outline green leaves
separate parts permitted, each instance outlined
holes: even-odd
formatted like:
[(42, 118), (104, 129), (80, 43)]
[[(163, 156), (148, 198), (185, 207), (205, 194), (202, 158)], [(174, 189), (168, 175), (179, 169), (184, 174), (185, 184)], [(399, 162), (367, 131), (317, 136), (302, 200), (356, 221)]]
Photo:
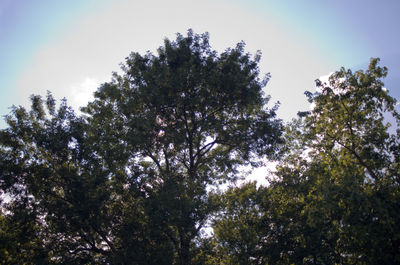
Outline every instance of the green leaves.
[[(177, 236), (190, 241), (196, 236), (197, 232), (182, 232), (178, 232), (195, 230), (194, 225), (201, 226), (207, 218), (208, 212), (199, 210), (207, 207), (203, 206), (206, 186), (221, 180), (230, 180), (236, 177), (237, 167), (254, 161), (258, 155), (275, 156), (276, 144), (280, 142), (281, 124), (275, 117), (275, 110), (267, 110), (265, 106), (267, 99), (262, 97), (262, 89), (265, 83), (259, 79), (257, 63), (259, 59), (259, 54), (253, 61), (249, 54), (244, 54), (244, 43), (238, 44), (236, 48), (227, 50), (220, 55), (211, 49), (208, 39), (208, 34), (197, 35), (190, 31), (186, 37), (178, 34), (176, 41), (165, 40), (164, 46), (159, 48), (157, 55), (132, 53), (121, 68), (124, 72), (123, 76), (114, 75), (114, 81), (103, 85), (96, 94), (96, 100), (86, 108), (95, 134), (102, 133), (97, 136), (108, 145), (105, 150), (113, 150), (111, 143), (118, 142), (116, 150), (130, 161), (149, 161), (153, 174), (146, 175), (145, 182), (151, 183), (152, 188), (149, 194), (154, 193), (154, 198), (158, 198), (158, 192), (167, 192), (175, 203), (189, 206), (176, 213), (176, 205), (160, 207), (167, 214), (173, 212), (180, 218), (179, 223), (185, 223), (189, 226), (182, 229), (174, 223), (172, 231), (178, 231)], [(180, 242), (178, 238), (172, 240), (178, 250), (189, 242)], [(175, 187), (179, 194), (168, 190)], [(174, 187), (168, 187), (169, 183), (174, 183)], [(166, 232), (175, 236), (175, 232)]]
[[(14, 107), (7, 117), (8, 128), (0, 131), (0, 187), (2, 196), (0, 222), (0, 255), (2, 263), (53, 264), (315, 264), (380, 264), (399, 263), (400, 231), (398, 227), (399, 219), (400, 131), (393, 132), (386, 120), (389, 115), (400, 125), (400, 118), (395, 108), (396, 102), (383, 87), (383, 79), (387, 74), (387, 68), (378, 66), (379, 59), (372, 59), (368, 70), (354, 72), (343, 68), (331, 76), (327, 84), (317, 80), (317, 93), (305, 92), (313, 108), (284, 128), (275, 115), (276, 107), (268, 110), (262, 90), (270, 77), (259, 78), (259, 52), (253, 57), (245, 51), (242, 42), (220, 54), (210, 48), (208, 33), (198, 35), (189, 30), (186, 36), (178, 34), (176, 40), (166, 39), (156, 54), (130, 53), (122, 67), (122, 75), (114, 74), (111, 82), (102, 84), (95, 94), (95, 100), (82, 109), (85, 115), (78, 117), (63, 99), (58, 107), (50, 92), (44, 100), (39, 96), (31, 96), (32, 108)], [(212, 193), (209, 188), (220, 183), (232, 183), (241, 176), (240, 166), (258, 166), (263, 159), (282, 159), (268, 187), (257, 187), (254, 182), (228, 188), (225, 192)], [(203, 228), (213, 229), (209, 236), (202, 234)]]
[(308, 124), (310, 137), (319, 137), (320, 148), (323, 148), (326, 152), (328, 146), (334, 147), (338, 145), (343, 148), (360, 164), (368, 171), (369, 175), (377, 181), (386, 169), (389, 165), (384, 165), (384, 160), (389, 161), (391, 156), (388, 152), (389, 146), (392, 141), (394, 136), (389, 136), (387, 129), (389, 125), (385, 123), (384, 115), (392, 115), (397, 122), (400, 121), (397, 113), (395, 109), (396, 100), (389, 96), (387, 92), (383, 88), (383, 83), (380, 79), (386, 76), (387, 72), (387, 68), (382, 68), (377, 65), (379, 59), (372, 59), (369, 67), (367, 71), (358, 71), (353, 74), (352, 71), (343, 69), (331, 76), (329, 85), (316, 82), (321, 92), (316, 93), (311, 100), (315, 105), (315, 110), (304, 120)]
[(229, 189), (226, 193), (219, 195), (221, 208), (214, 220), (213, 226), (215, 234), (211, 246), (215, 257), (219, 257), (219, 264), (322, 264), (385, 264), (396, 263), (399, 258), (399, 230), (395, 224), (399, 222), (399, 211), (398, 158), (399, 136), (389, 132), (386, 120), (389, 114), (398, 122), (398, 117), (393, 104), (397, 103), (383, 88), (382, 80), (388, 69), (379, 67), (377, 59), (372, 59), (368, 70), (354, 72), (342, 69), (331, 76), (329, 84), (324, 84), (317, 80), (318, 93), (305, 92), (314, 107), (311, 111), (302, 113), (299, 118), (286, 127), (286, 146), (282, 150), (283, 157), (268, 187), (257, 189), (254, 184), (246, 184), (239, 188)]
[[(311, 232), (300, 232), (305, 239), (306, 252), (310, 253), (312, 260), (324, 261), (327, 256), (333, 259), (328, 262), (350, 263), (359, 262), (363, 264), (382, 263), (389, 263), (397, 259), (397, 255), (389, 254), (397, 251), (398, 244), (391, 234), (381, 232), (387, 230), (399, 232), (389, 222), (384, 224), (377, 220), (398, 220), (398, 213), (394, 210), (399, 194), (396, 169), (397, 153), (393, 152), (398, 144), (399, 136), (389, 133), (386, 118), (389, 114), (398, 122), (398, 115), (395, 109), (396, 100), (391, 98), (383, 86), (382, 78), (386, 77), (387, 69), (378, 66), (378, 59), (372, 59), (368, 70), (353, 72), (343, 68), (331, 76), (327, 85), (317, 80), (318, 92), (312, 94), (308, 91), (307, 95), (314, 108), (304, 115), (289, 128), (287, 138), (292, 148), (278, 172), (280, 180), (272, 185), (272, 189), (296, 178), (300, 181), (295, 187), (304, 199), (304, 207), (299, 214), (294, 214), (293, 218), (298, 218), (301, 229), (311, 228)], [(311, 235), (317, 236), (308, 241)], [(304, 224), (299, 220), (306, 218)], [(312, 254), (313, 249), (320, 249)], [(292, 203), (299, 203), (296, 199)], [(387, 199), (393, 203), (386, 202)]]
[(30, 207), (35, 206), (35, 213), (39, 219), (36, 224), (40, 231), (46, 235), (46, 247), (51, 248), (50, 257), (57, 263), (77, 263), (190, 264), (196, 254), (201, 230), (216, 208), (207, 191), (209, 185), (236, 179), (239, 165), (255, 164), (263, 158), (277, 156), (277, 145), (281, 143), (281, 122), (275, 118), (275, 109), (266, 109), (267, 98), (261, 93), (267, 79), (258, 78), (260, 53), (254, 57), (244, 52), (244, 42), (220, 54), (210, 48), (208, 33), (198, 35), (189, 30), (186, 36), (178, 34), (176, 40), (166, 39), (155, 55), (131, 53), (122, 67), (123, 75), (114, 74), (112, 81), (101, 85), (95, 95), (95, 100), (82, 109), (85, 114), (78, 118), (63, 100), (59, 108), (49, 92), (45, 100), (38, 96), (31, 96), (32, 106), (30, 111), (15, 106), (8, 120), (9, 128), (1, 132), (1, 188), (16, 201), (23, 198), (31, 198)]
[(255, 183), (248, 183), (239, 188), (230, 188), (221, 196), (219, 204), (222, 209), (213, 219), (213, 226), (217, 245), (215, 249), (217, 255), (224, 257), (229, 257), (227, 264), (258, 264), (263, 260), (263, 256), (260, 250), (263, 243), (263, 238), (265, 234), (264, 227), (262, 223), (264, 214), (263, 203), (263, 197), (266, 194), (264, 188), (257, 188)]

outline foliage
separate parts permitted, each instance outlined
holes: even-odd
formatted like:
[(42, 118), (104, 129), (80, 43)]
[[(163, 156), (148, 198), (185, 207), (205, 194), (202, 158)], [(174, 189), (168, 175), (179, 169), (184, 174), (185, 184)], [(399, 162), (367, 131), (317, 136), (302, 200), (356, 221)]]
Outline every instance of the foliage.
[(263, 200), (266, 193), (264, 187), (257, 188), (255, 183), (249, 183), (237, 188), (231, 188), (221, 195), (219, 204), (222, 209), (214, 216), (213, 225), (217, 245), (215, 251), (217, 252), (216, 256), (221, 256), (220, 264), (260, 264), (263, 260), (263, 256), (260, 249), (264, 239), (264, 227), (262, 223), (263, 215), (265, 212), (263, 208)]
[(95, 95), (97, 99), (84, 110), (91, 116), (88, 120), (93, 132), (102, 144), (98, 154), (106, 159), (104, 166), (118, 172), (129, 181), (142, 181), (141, 186), (146, 193), (150, 211), (146, 213), (159, 229), (159, 234), (165, 235), (176, 252), (180, 264), (187, 264), (191, 261), (193, 242), (212, 211), (212, 205), (208, 201), (206, 186), (237, 178), (238, 166), (250, 164), (256, 167), (256, 163), (262, 156), (274, 157), (281, 130), (280, 122), (274, 118), (275, 111), (266, 109), (267, 98), (262, 97), (262, 89), (268, 79), (260, 80), (257, 64), (260, 58), (258, 53), (253, 61), (249, 54), (244, 54), (244, 43), (239, 43), (235, 49), (228, 49), (220, 55), (210, 48), (207, 34), (196, 35), (189, 31), (187, 38), (178, 34), (176, 42), (165, 40), (164, 46), (159, 48), (157, 56), (150, 53), (143, 56), (136, 53), (130, 54), (122, 68), (124, 75), (115, 74), (112, 82), (104, 84)]
[[(300, 117), (287, 127), (285, 155), (278, 168), (275, 178), (270, 180), (270, 185), (264, 189), (251, 189), (253, 196), (248, 196), (248, 186), (228, 191), (221, 198), (228, 199), (214, 227), (218, 244), (214, 249), (224, 248), (225, 258), (231, 260), (226, 264), (245, 264), (239, 260), (232, 260), (238, 252), (242, 259), (249, 256), (263, 264), (396, 264), (400, 262), (400, 232), (398, 225), (400, 218), (399, 162), (400, 132), (391, 130), (386, 121), (391, 114), (398, 126), (400, 120), (395, 108), (396, 102), (383, 87), (382, 78), (386, 76), (387, 70), (378, 66), (378, 59), (372, 59), (368, 71), (353, 71), (342, 69), (331, 76), (328, 85), (317, 80), (318, 91), (314, 94), (305, 92), (314, 107), (310, 112), (301, 113)], [(259, 239), (257, 246), (249, 249), (258, 251), (243, 253), (240, 247)], [(238, 232), (247, 228), (251, 234), (255, 233), (251, 241)], [(261, 200), (254, 197), (258, 192), (262, 193)], [(232, 205), (241, 205), (237, 207), (232, 209)]]
[(216, 208), (207, 191), (207, 186), (237, 179), (239, 166), (248, 165), (257, 166), (263, 157), (273, 158), (277, 156), (277, 147), (281, 142), (281, 122), (275, 118), (275, 109), (267, 109), (268, 98), (264, 97), (262, 90), (269, 77), (260, 80), (258, 66), (260, 53), (253, 58), (245, 52), (243, 43), (220, 54), (212, 50), (208, 41), (208, 34), (198, 35), (189, 30), (187, 36), (177, 35), (176, 41), (165, 40), (164, 45), (158, 49), (157, 55), (132, 53), (122, 67), (123, 75), (114, 74), (112, 82), (103, 84), (95, 94), (95, 100), (83, 109), (85, 115), (78, 117), (63, 101), (58, 109), (50, 93), (45, 100), (38, 96), (32, 96), (32, 106), (29, 112), (22, 107), (14, 107), (7, 120), (10, 127), (0, 132), (1, 160), (1, 189), (16, 202), (27, 201), (26, 211), (33, 211), (34, 217), (32, 227), (39, 228), (44, 237), (40, 243), (46, 249), (51, 263), (116, 264), (189, 264), (194, 261), (200, 241), (199, 232)]
[(13, 213), (6, 215), (1, 212), (0, 219), (0, 264), (44, 264), (49, 262), (49, 250), (44, 247), (43, 242), (44, 238), (37, 223), (37, 216), (35, 216), (35, 212), (31, 210), (26, 210), (26, 203), (19, 201), (19, 205), (16, 203), (7, 207), (7, 211)]
[[(303, 145), (303, 150), (308, 150), (308, 161), (294, 160), (294, 165), (310, 187), (308, 197), (313, 200), (306, 204), (306, 210), (317, 213), (314, 218), (308, 213), (307, 222), (317, 222), (319, 229), (324, 229), (318, 244), (330, 247), (329, 255), (338, 263), (383, 264), (399, 262), (400, 232), (397, 225), (400, 217), (398, 211), (400, 203), (399, 178), (400, 169), (399, 164), (400, 131), (389, 133), (390, 124), (385, 121), (385, 117), (392, 116), (395, 122), (400, 126), (400, 118), (395, 109), (396, 100), (388, 95), (388, 91), (384, 89), (382, 79), (387, 75), (387, 69), (378, 66), (379, 59), (372, 59), (366, 71), (353, 72), (343, 68), (330, 77), (329, 84), (324, 84), (317, 80), (317, 85), (320, 91), (314, 94), (307, 93), (310, 101), (315, 107), (304, 119), (304, 130), (300, 141)], [(321, 257), (321, 262), (326, 263)]]
[[(354, 72), (342, 68), (331, 76), (327, 84), (317, 80), (317, 93), (305, 92), (313, 107), (311, 111), (299, 113), (299, 118), (286, 126), (283, 138), (283, 125), (275, 116), (275, 108), (267, 109), (268, 98), (261, 92), (270, 77), (260, 78), (258, 66), (260, 53), (253, 58), (244, 51), (244, 42), (220, 54), (210, 48), (208, 34), (198, 35), (189, 30), (187, 36), (178, 35), (175, 41), (166, 39), (155, 55), (132, 53), (122, 66), (122, 75), (114, 73), (112, 81), (101, 85), (95, 95), (95, 100), (82, 109), (83, 115), (77, 116), (64, 99), (58, 107), (50, 92), (44, 100), (39, 96), (31, 96), (31, 110), (15, 106), (6, 118), (9, 128), (0, 131), (0, 189), (1, 193), (0, 230), (0, 264), (311, 264), (400, 264), (400, 129), (400, 116), (396, 110), (396, 101), (383, 86), (383, 79), (387, 74), (387, 68), (378, 66), (379, 59), (372, 59), (367, 70)], [(214, 194), (209, 188), (224, 183), (235, 183), (243, 166), (257, 167), (266, 159), (281, 159), (276, 174), (270, 179), (268, 187), (257, 187), (256, 183), (247, 183)], [(204, 228), (213, 230), (208, 236), (202, 232)], [(394, 130), (387, 120), (396, 122)]]

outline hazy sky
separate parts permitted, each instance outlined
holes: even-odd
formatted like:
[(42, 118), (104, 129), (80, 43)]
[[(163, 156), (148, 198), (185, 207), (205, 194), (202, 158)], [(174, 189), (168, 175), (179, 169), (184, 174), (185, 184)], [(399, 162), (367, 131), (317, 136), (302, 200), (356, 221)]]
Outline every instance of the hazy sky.
[[(131, 51), (145, 52), (154, 51), (162, 44), (165, 37), (174, 39), (177, 32), (185, 34), (190, 27), (197, 33), (209, 32), (211, 45), (220, 52), (244, 39), (248, 51), (254, 54), (258, 50), (262, 50), (261, 73), (271, 72), (272, 78), (266, 89), (266, 93), (272, 95), (272, 102), (281, 101), (279, 116), (286, 120), (294, 117), (297, 111), (309, 108), (302, 92), (314, 89), (314, 80), (343, 66), (355, 69), (366, 66), (370, 57), (381, 57), (381, 64), (389, 67), (389, 76), (386, 81), (386, 86), (392, 95), (400, 99), (400, 1), (345, 0), (326, 1), (322, 0), (205, 0), (201, 1), (187, 0), (129, 0), (84, 0), (0, 0), (0, 115), (8, 114), (10, 105), (27, 105), (30, 93), (45, 95), (48, 89), (58, 98), (66, 97), (69, 103), (76, 108), (85, 104), (99, 84), (110, 80), (111, 72), (119, 70), (119, 65)], [(4, 128), (5, 124), (2, 120), (0, 128)]]

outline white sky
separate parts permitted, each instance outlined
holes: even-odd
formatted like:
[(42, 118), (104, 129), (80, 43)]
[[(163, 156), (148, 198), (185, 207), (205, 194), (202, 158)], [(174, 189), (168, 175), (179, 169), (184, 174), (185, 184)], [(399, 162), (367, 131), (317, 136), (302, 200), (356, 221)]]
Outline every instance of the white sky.
[(17, 104), (27, 104), (28, 95), (33, 93), (44, 95), (48, 89), (58, 98), (66, 97), (73, 108), (84, 105), (91, 94), (99, 84), (110, 80), (112, 71), (119, 71), (119, 65), (132, 50), (143, 53), (148, 50), (154, 51), (162, 44), (165, 37), (174, 39), (177, 32), (185, 34), (190, 27), (197, 33), (209, 31), (211, 44), (214, 49), (221, 51), (228, 47), (232, 47), (243, 39), (247, 43), (246, 49), (253, 54), (259, 49), (264, 53), (260, 65), (262, 74), (271, 72), (272, 78), (266, 89), (266, 93), (272, 95), (272, 102), (280, 101), (282, 104), (278, 114), (285, 119), (291, 119), (298, 111), (308, 108), (303, 92), (314, 87), (314, 80), (328, 71), (328, 65), (322, 61), (317, 49), (306, 40), (290, 35), (283, 25), (271, 19), (268, 13), (257, 14), (242, 6), (233, 4), (229, 5), (222, 1), (189, 1), (174, 0), (170, 1), (122, 1), (118, 4), (104, 7), (98, 12), (88, 15), (81, 20), (72, 22), (69, 30), (59, 38), (48, 43), (36, 54), (30, 65), (27, 65), (16, 86), (19, 95)]
[[(103, 5), (94, 11), (72, 21), (53, 37), (48, 39), (36, 52), (20, 73), (13, 89), (16, 93), (15, 101), (10, 104), (27, 106), (30, 93), (44, 95), (48, 89), (59, 99), (66, 97), (75, 110), (84, 105), (92, 98), (92, 94), (101, 83), (109, 81), (111, 77), (111, 72), (119, 70), (119, 64), (133, 51), (143, 53), (149, 50), (154, 52), (162, 44), (165, 37), (174, 39), (177, 32), (185, 34), (190, 27), (197, 33), (209, 32), (211, 46), (220, 52), (243, 40), (247, 43), (246, 50), (253, 54), (260, 49), (263, 55), (260, 67), (262, 75), (271, 72), (272, 78), (266, 88), (266, 94), (272, 96), (272, 103), (280, 101), (279, 117), (287, 121), (294, 117), (298, 111), (310, 109), (303, 92), (314, 88), (314, 80), (335, 70), (337, 66), (332, 60), (333, 55), (329, 53), (331, 47), (321, 47), (315, 41), (319, 36), (310, 37), (311, 31), (304, 37), (306, 23), (301, 25), (303, 30), (298, 32), (299, 26), (294, 25), (292, 21), (284, 21), (285, 15), (278, 12), (283, 10), (273, 9), (273, 1), (269, 1), (271, 8), (265, 5), (259, 10), (255, 10), (253, 5), (245, 5), (243, 1), (207, 0), (202, 1), (182, 0), (159, 1), (155, 0), (139, 1), (117, 0)], [(326, 35), (337, 39), (344, 48), (348, 43), (336, 36), (332, 25), (326, 26), (325, 20), (319, 20), (319, 27), (326, 27)], [(265, 169), (257, 169), (250, 179), (263, 179)], [(361, 53), (362, 47), (352, 53)], [(298, 15), (304, 15), (301, 10), (297, 10)], [(343, 54), (352, 54), (347, 51)], [(321, 13), (315, 15), (321, 17)]]

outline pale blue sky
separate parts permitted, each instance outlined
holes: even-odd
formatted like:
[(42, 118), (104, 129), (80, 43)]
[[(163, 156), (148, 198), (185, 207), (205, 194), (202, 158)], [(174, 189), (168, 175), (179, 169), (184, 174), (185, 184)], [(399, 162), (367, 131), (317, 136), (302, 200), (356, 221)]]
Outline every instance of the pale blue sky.
[[(52, 91), (57, 98), (67, 97), (69, 103), (76, 108), (86, 102), (99, 83), (109, 81), (112, 72), (119, 69), (118, 65), (132, 51), (153, 51), (161, 44), (164, 37), (173, 38), (176, 32), (184, 33), (189, 27), (198, 33), (209, 31), (213, 48), (220, 51), (242, 40), (247, 43), (247, 49), (253, 53), (259, 49), (264, 53), (260, 66), (263, 73), (271, 72), (272, 78), (265, 91), (272, 96), (272, 100), (281, 102), (279, 116), (287, 120), (308, 106), (302, 92), (312, 89), (315, 79), (336, 70), (341, 66), (357, 69), (366, 66), (370, 57), (381, 57), (382, 63), (390, 68), (386, 86), (395, 97), (400, 98), (400, 31), (400, 1), (342, 0), (331, 1), (317, 0), (269, 0), (206, 0), (202, 1), (180, 0), (163, 1), (159, 0), (138, 1), (116, 0), (112, 1), (78, 0), (61, 1), (53, 0), (0, 0), (0, 115), (8, 114), (10, 105), (27, 105), (30, 93), (45, 95), (46, 90)], [(2, 120), (0, 128), (6, 126)]]

